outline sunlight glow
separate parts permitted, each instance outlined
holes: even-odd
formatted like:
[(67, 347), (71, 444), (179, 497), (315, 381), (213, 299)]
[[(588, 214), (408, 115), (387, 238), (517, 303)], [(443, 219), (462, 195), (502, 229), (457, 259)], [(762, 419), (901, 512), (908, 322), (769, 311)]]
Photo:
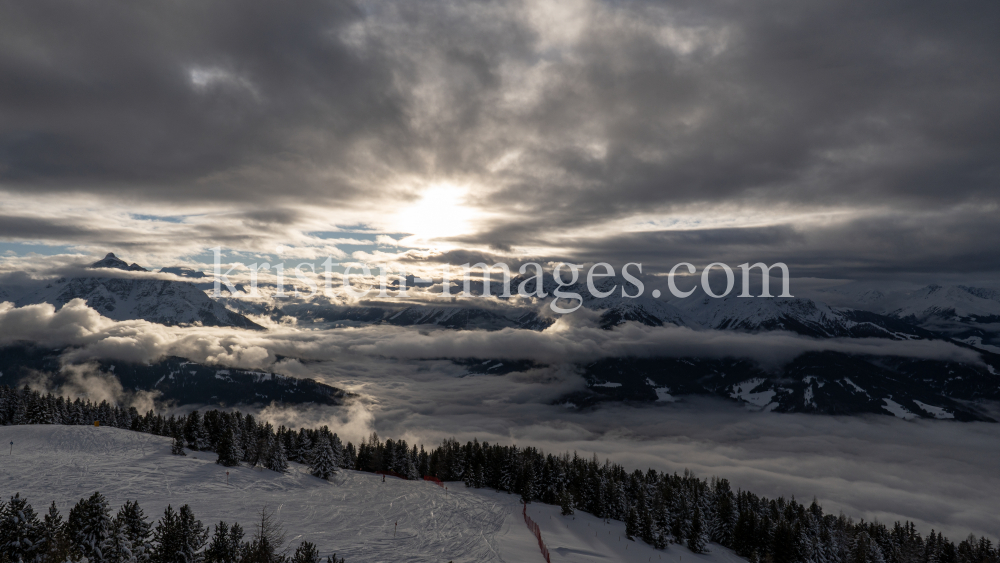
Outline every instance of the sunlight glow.
[(399, 231), (413, 234), (405, 240), (426, 241), (469, 233), (476, 228), (475, 221), (483, 214), (477, 209), (466, 205), (465, 202), (469, 188), (450, 184), (436, 184), (426, 189), (418, 201), (401, 209), (394, 225)]

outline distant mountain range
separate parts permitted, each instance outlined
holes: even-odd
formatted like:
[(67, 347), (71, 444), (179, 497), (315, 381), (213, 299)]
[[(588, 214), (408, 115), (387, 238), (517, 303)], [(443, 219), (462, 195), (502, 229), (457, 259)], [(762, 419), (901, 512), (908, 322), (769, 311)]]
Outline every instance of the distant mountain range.
[(204, 326), (218, 326), (254, 329), (263, 329), (245, 316), (230, 310), (220, 303), (208, 297), (203, 289), (190, 282), (137, 277), (100, 276), (100, 270), (120, 270), (130, 272), (146, 272), (147, 270), (136, 264), (129, 264), (110, 253), (105, 258), (92, 264), (90, 268), (96, 271), (94, 276), (61, 278), (36, 288), (30, 288), (14, 300), (17, 306), (41, 303), (50, 303), (59, 307), (74, 299), (83, 299), (91, 307), (107, 318), (118, 320), (140, 319), (166, 325), (200, 324)]
[[(599, 293), (617, 289), (605, 298), (593, 297), (583, 282), (563, 288), (565, 292), (581, 294), (584, 307), (600, 313), (599, 323), (602, 328), (610, 329), (626, 322), (636, 322), (650, 326), (676, 325), (699, 329), (757, 332), (780, 330), (817, 338), (850, 337), (870, 337), (903, 340), (956, 337), (964, 342), (970, 337), (980, 337), (984, 343), (1000, 334), (1000, 291), (962, 286), (933, 286), (903, 295), (888, 295), (869, 291), (852, 306), (834, 307), (821, 301), (807, 298), (742, 298), (731, 295), (723, 298), (697, 297), (669, 300), (652, 298), (649, 289), (637, 299), (621, 296), (621, 280), (610, 278), (595, 284)], [(447, 328), (495, 330), (510, 328), (541, 330), (551, 325), (558, 316), (547, 311), (555, 283), (546, 278), (543, 288), (549, 297), (531, 306), (506, 304), (509, 300), (500, 298), (490, 306), (477, 307), (466, 302), (452, 305), (429, 305), (409, 304), (394, 306), (391, 301), (347, 307), (334, 304), (300, 303), (279, 304), (265, 312), (279, 318), (284, 315), (335, 323), (339, 321), (364, 324), (435, 325)], [(482, 295), (481, 284), (473, 284), (473, 294)], [(534, 293), (534, 282), (530, 280), (526, 290)], [(510, 283), (514, 292), (520, 280), (516, 278)], [(495, 285), (490, 292), (496, 297), (499, 291)], [(635, 294), (635, 287), (628, 286), (628, 291)]]

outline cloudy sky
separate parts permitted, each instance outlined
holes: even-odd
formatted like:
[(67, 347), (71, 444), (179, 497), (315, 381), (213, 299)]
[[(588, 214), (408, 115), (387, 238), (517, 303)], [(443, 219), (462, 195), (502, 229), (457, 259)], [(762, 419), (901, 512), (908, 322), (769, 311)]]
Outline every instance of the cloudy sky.
[(93, 256), (113, 251), (152, 267), (203, 262), (211, 246), (249, 254), (284, 252), (291, 256), (366, 259), (380, 254), (432, 261), (485, 253), (503, 257), (644, 262), (653, 272), (678, 262), (786, 261), (797, 278), (988, 277), (1000, 270), (1000, 246), (989, 243), (998, 231), (1000, 163), (1000, 72), (996, 60), (1000, 6), (991, 1), (948, 6), (916, 2), (540, 2), (220, 1), (70, 3), (40, 0), (0, 3), (0, 249), (9, 265), (38, 255)]

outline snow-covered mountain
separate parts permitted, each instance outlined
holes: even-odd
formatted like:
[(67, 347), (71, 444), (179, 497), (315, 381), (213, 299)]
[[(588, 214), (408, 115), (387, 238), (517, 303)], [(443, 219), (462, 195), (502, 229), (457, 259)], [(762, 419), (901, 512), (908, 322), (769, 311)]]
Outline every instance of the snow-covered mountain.
[[(622, 282), (616, 278), (607, 278), (594, 283), (599, 293), (611, 293), (605, 297), (599, 298), (592, 295), (584, 282), (569, 289), (583, 296), (583, 306), (596, 311), (601, 311), (600, 326), (607, 329), (628, 322), (637, 322), (650, 326), (661, 326), (671, 324), (679, 326), (698, 327), (697, 323), (685, 313), (670, 303), (651, 297), (648, 292), (633, 298), (622, 295)], [(627, 290), (630, 295), (636, 293), (636, 289), (630, 286)]]
[(135, 271), (144, 272), (149, 271), (135, 263), (130, 264), (118, 258), (112, 253), (108, 253), (104, 259), (98, 261), (91, 265), (91, 268), (105, 268), (118, 269), (128, 271)]
[(538, 315), (534, 310), (512, 307), (508, 309), (490, 309), (456, 306), (432, 306), (412, 305), (403, 307), (345, 307), (312, 308), (312, 318), (320, 317), (327, 322), (347, 321), (369, 324), (389, 324), (399, 326), (434, 325), (452, 329), (479, 330), (500, 330), (504, 328), (519, 328), (533, 330), (541, 330), (552, 324), (553, 320)]
[[(283, 316), (292, 316), (301, 320), (371, 324), (392, 324), (401, 326), (434, 325), (446, 328), (496, 330), (507, 328), (542, 330), (553, 323), (553, 316), (548, 311), (557, 288), (565, 294), (579, 294), (583, 307), (600, 313), (599, 326), (609, 330), (628, 321), (652, 326), (675, 325), (698, 329), (756, 332), (782, 330), (819, 338), (836, 337), (870, 337), (896, 339), (932, 338), (935, 334), (900, 318), (855, 308), (835, 307), (807, 298), (742, 298), (731, 296), (723, 298), (697, 297), (669, 301), (664, 298), (654, 298), (649, 288), (637, 297), (622, 296), (622, 288), (634, 295), (638, 289), (618, 278), (604, 278), (594, 283), (598, 294), (611, 293), (604, 297), (594, 296), (583, 281), (561, 288), (548, 276), (542, 284), (546, 297), (531, 305), (514, 305), (486, 308), (463, 303), (445, 306), (429, 305), (407, 305), (393, 306), (390, 302), (349, 307), (337, 304), (303, 303), (280, 304), (255, 314), (267, 314), (278, 320)], [(579, 302), (574, 297), (558, 302), (561, 307), (572, 308)], [(515, 292), (524, 278), (513, 278), (510, 291)], [(534, 280), (529, 278), (525, 290), (530, 294), (535, 293)], [(495, 283), (491, 288), (492, 296), (499, 297), (500, 285)], [(472, 284), (472, 293), (482, 295), (482, 285)], [(233, 307), (244, 307), (239, 299), (225, 301)]]
[(924, 330), (899, 320), (865, 311), (843, 308), (833, 308), (823, 303), (804, 298), (743, 298), (729, 296), (722, 298), (693, 298), (677, 300), (677, 305), (696, 325), (707, 329), (726, 330), (739, 330), (752, 332), (778, 330), (783, 330), (814, 337), (874, 337), (896, 339), (926, 338), (933, 335)]
[[(205, 292), (191, 283), (139, 277), (121, 277), (96, 275), (92, 277), (62, 278), (30, 291), (16, 300), (18, 306), (40, 303), (50, 303), (59, 307), (76, 298), (86, 300), (89, 306), (108, 318), (119, 320), (141, 319), (165, 325), (195, 324), (256, 329), (262, 328), (244, 316), (230, 310), (208, 297)], [(137, 272), (148, 271), (135, 264), (129, 264), (109, 253), (106, 257), (90, 266), (95, 270), (110, 269)]]
[(914, 290), (884, 291), (873, 289), (832, 289), (828, 292), (854, 300), (858, 307), (889, 316), (923, 322), (937, 318), (942, 319), (987, 322), (1000, 322), (1000, 290), (959, 285), (951, 285), (945, 286), (933, 284)]

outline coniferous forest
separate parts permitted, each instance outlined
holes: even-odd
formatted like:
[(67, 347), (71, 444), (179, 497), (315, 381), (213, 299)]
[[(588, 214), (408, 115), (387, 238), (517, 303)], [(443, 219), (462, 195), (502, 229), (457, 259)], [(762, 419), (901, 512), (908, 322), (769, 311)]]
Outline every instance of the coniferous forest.
[[(315, 545), (309, 542), (302, 542), (289, 557), (285, 552), (283, 530), (268, 510), (263, 507), (254, 524), (255, 532), (246, 541), (243, 528), (236, 522), (232, 526), (219, 521), (210, 537), (210, 529), (197, 520), (187, 504), (176, 510), (169, 505), (154, 527), (136, 501), (127, 501), (113, 516), (105, 496), (96, 491), (90, 497), (80, 500), (70, 511), (65, 521), (53, 501), (46, 514), (38, 514), (26, 500), (15, 494), (8, 502), (0, 502), (0, 563), (320, 563), (322, 559)], [(334, 554), (324, 559), (331, 563), (345, 563)]]
[[(252, 415), (214, 410), (169, 417), (108, 404), (66, 399), (25, 389), (0, 387), (0, 424), (101, 424), (173, 438), (173, 453), (183, 456), (185, 448), (217, 453), (219, 464), (230, 466), (241, 464), (286, 472), (289, 460), (308, 465), (312, 474), (328, 480), (340, 469), (387, 473), (410, 480), (426, 476), (519, 495), (523, 502), (540, 502), (561, 506), (563, 514), (583, 511), (604, 519), (624, 521), (628, 538), (644, 541), (660, 549), (673, 542), (696, 552), (708, 551), (710, 541), (727, 547), (754, 563), (1000, 563), (1000, 553), (988, 538), (970, 535), (957, 543), (932, 530), (925, 536), (911, 523), (857, 522), (845, 515), (826, 514), (815, 500), (807, 506), (792, 499), (770, 499), (732, 488), (726, 478), (701, 479), (686, 471), (683, 475), (637, 470), (630, 472), (618, 464), (566, 454), (546, 454), (532, 447), (505, 446), (475, 441), (462, 444), (452, 439), (429, 451), (403, 441), (381, 440), (375, 433), (359, 444), (345, 443), (327, 428), (292, 430), (256, 420)], [(176, 514), (169, 507), (157, 529), (169, 524), (177, 537), (204, 547), (205, 561), (233, 563), (268, 561), (252, 555), (267, 521), (264, 511), (254, 539), (244, 545), (240, 525), (218, 524), (209, 544), (206, 531), (183, 506)], [(15, 504), (25, 502), (15, 496), (0, 512), (0, 545), (12, 545), (20, 539)], [(120, 530), (134, 530), (123, 522), (135, 520), (136, 505), (112, 519), (94, 506), (104, 502), (97, 494), (81, 508), (112, 530), (120, 517)], [(51, 514), (30, 527), (39, 539), (53, 537), (46, 526), (63, 526), (72, 539), (74, 512), (64, 526)], [(142, 543), (142, 553), (154, 553), (167, 532), (155, 531), (152, 543)], [(303, 544), (292, 560), (314, 561), (315, 548)], [(77, 552), (97, 544), (89, 537), (74, 542)], [(134, 531), (121, 531), (132, 541), (138, 537)], [(156, 559), (150, 554), (148, 561), (181, 561), (177, 559)], [(229, 560), (219, 553), (237, 553)], [(133, 561), (119, 558), (100, 561)]]

